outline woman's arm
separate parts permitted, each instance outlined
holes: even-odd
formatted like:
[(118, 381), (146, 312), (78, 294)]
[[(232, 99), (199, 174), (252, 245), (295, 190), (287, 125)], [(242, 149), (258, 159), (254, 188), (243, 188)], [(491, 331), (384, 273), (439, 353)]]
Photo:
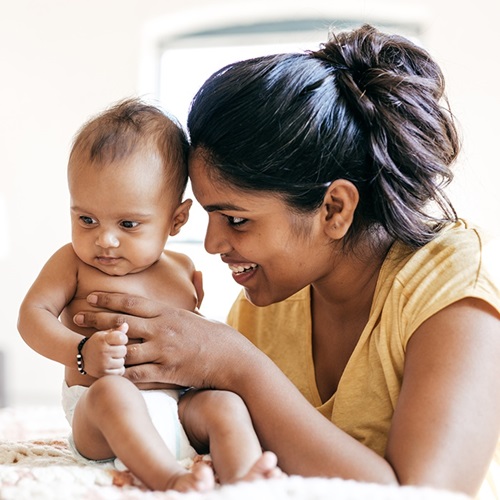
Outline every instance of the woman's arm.
[(140, 365), (127, 369), (126, 376), (135, 381), (165, 381), (200, 387), (214, 387), (238, 393), (246, 402), (263, 446), (277, 453), (281, 469), (291, 474), (348, 478), (365, 481), (433, 486), (474, 494), (485, 473), (500, 432), (500, 369), (497, 362), (500, 357), (499, 315), (478, 300), (463, 300), (430, 318), (414, 334), (407, 348), (407, 360), (400, 400), (395, 412), (385, 459), (379, 456), (338, 428), (311, 406), (275, 364), (246, 339), (226, 325), (206, 320), (188, 312), (175, 310), (140, 298), (115, 294), (93, 294), (90, 302), (121, 313), (82, 313), (79, 317), (84, 324), (106, 329), (125, 321), (130, 324), (131, 335), (141, 337), (146, 341), (128, 348), (127, 363)]
[(386, 456), (396, 469), (400, 482), (404, 484), (430, 484), (434, 486), (461, 491), (474, 495), (479, 487), (490, 463), (500, 436), (500, 315), (484, 301), (468, 298), (455, 303), (442, 310), (424, 322), (412, 336), (407, 347), (402, 388), (392, 422)]

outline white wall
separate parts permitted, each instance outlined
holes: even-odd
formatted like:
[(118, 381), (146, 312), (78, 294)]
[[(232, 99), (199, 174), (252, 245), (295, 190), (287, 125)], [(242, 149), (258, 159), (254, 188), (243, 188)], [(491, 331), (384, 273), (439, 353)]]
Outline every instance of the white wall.
[[(12, 404), (57, 403), (62, 370), (58, 365), (39, 356), (23, 344), (16, 330), (17, 311), (24, 294), (48, 257), (69, 238), (68, 200), (65, 173), (65, 164), (72, 136), (83, 121), (115, 100), (134, 94), (143, 94), (155, 89), (151, 71), (156, 37), (162, 29), (175, 34), (191, 23), (196, 27), (224, 24), (234, 14), (241, 20), (262, 18), (267, 15), (275, 19), (296, 14), (356, 17), (368, 21), (375, 19), (417, 17), (425, 26), (424, 43), (442, 65), (447, 78), (449, 98), (464, 132), (464, 153), (457, 169), (458, 177), (453, 193), (459, 212), (496, 231), (500, 212), (500, 171), (498, 167), (497, 146), (500, 135), (500, 112), (497, 26), (500, 20), (500, 3), (496, 0), (477, 0), (469, 7), (461, 7), (453, 0), (322, 1), (298, 2), (291, 0), (245, 1), (229, 0), (215, 4), (205, 0), (0, 0), (0, 88), (2, 99), (0, 128), (0, 213), (2, 228), (0, 235), (0, 314), (3, 324), (0, 336), (0, 349), (6, 353), (8, 402)], [(219, 279), (233, 286), (229, 273), (222, 267)], [(218, 270), (215, 257), (197, 264)]]

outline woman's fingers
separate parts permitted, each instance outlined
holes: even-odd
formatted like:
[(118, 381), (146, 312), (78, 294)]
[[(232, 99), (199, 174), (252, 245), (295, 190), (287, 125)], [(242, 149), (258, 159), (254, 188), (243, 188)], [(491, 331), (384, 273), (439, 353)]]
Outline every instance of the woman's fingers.
[[(72, 318), (75, 324), (82, 327), (92, 327), (99, 331), (110, 330), (115, 329), (126, 323), (129, 325), (129, 333), (134, 328), (135, 335), (137, 335), (137, 328), (139, 326), (132, 316), (128, 316), (124, 314), (104, 311), (80, 311)], [(140, 318), (143, 322), (143, 318)]]
[(87, 298), (88, 303), (94, 306), (113, 311), (124, 313), (128, 315), (137, 316), (144, 318), (149, 318), (157, 316), (159, 312), (164, 306), (162, 304), (139, 296), (119, 293), (93, 292)]
[(145, 363), (151, 363), (156, 361), (154, 351), (156, 345), (147, 343), (136, 343), (127, 346), (126, 361), (126, 365), (137, 365)]
[(150, 337), (151, 333), (148, 324), (148, 319), (158, 317), (166, 307), (162, 304), (138, 296), (116, 293), (94, 292), (88, 296), (88, 301), (92, 306), (99, 307), (100, 310), (81, 311), (76, 314), (73, 319), (76, 325), (84, 327), (90, 327), (100, 330), (106, 330), (119, 328), (126, 323), (129, 327), (128, 337), (132, 339), (146, 339)]
[[(128, 340), (125, 364), (127, 368), (125, 376), (135, 383), (148, 383), (152, 382), (185, 386), (210, 387), (216, 385), (220, 365), (230, 363), (226, 358), (226, 352), (231, 351), (231, 343), (236, 345), (242, 341), (239, 335), (234, 335), (234, 330), (224, 324), (208, 320), (191, 311), (169, 307), (161, 303), (137, 296), (116, 293), (94, 292), (88, 296), (88, 302), (96, 309), (77, 313), (73, 319), (78, 326), (91, 327), (99, 331), (114, 330), (115, 342), (120, 345), (120, 336), (126, 334), (117, 327), (128, 325), (129, 329), (127, 333)], [(200, 275), (196, 279), (198, 290), (202, 291)]]
[[(158, 364), (150, 363), (144, 365), (126, 366), (124, 376), (134, 383), (140, 383), (145, 384), (155, 382), (161, 382), (163, 381), (168, 382), (170, 378), (167, 373), (167, 370), (165, 366)], [(127, 363), (128, 365), (128, 358)]]

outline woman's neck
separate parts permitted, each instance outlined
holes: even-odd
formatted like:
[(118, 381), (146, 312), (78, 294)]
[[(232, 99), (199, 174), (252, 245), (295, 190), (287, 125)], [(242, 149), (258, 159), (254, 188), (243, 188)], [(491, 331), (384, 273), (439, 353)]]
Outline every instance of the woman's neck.
[(343, 256), (334, 262), (331, 273), (323, 279), (311, 285), (312, 343), (317, 388), (322, 401), (327, 401), (335, 392), (346, 365), (355, 348), (368, 321), (380, 270), (390, 247), (389, 243), (383, 250), (364, 259)]
[(341, 251), (333, 257), (331, 269), (324, 277), (311, 284), (312, 290), (312, 295), (316, 301), (326, 308), (337, 321), (342, 318), (348, 321), (350, 317), (359, 317), (361, 310), (370, 310), (380, 270), (393, 241), (387, 237), (383, 240), (379, 239), (377, 245), (363, 243), (359, 243), (355, 251), (349, 253)]

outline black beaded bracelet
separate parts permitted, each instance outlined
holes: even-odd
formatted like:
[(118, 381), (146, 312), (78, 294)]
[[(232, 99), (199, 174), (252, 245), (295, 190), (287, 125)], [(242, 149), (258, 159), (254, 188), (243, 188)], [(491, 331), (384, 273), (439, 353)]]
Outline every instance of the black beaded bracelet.
[(91, 337), (84, 337), (80, 342), (78, 345), (78, 353), (76, 357), (77, 361), (77, 368), (79, 372), (83, 375), (86, 375), (87, 373), (84, 369), (84, 361), (82, 353), (82, 349), (87, 340)]

